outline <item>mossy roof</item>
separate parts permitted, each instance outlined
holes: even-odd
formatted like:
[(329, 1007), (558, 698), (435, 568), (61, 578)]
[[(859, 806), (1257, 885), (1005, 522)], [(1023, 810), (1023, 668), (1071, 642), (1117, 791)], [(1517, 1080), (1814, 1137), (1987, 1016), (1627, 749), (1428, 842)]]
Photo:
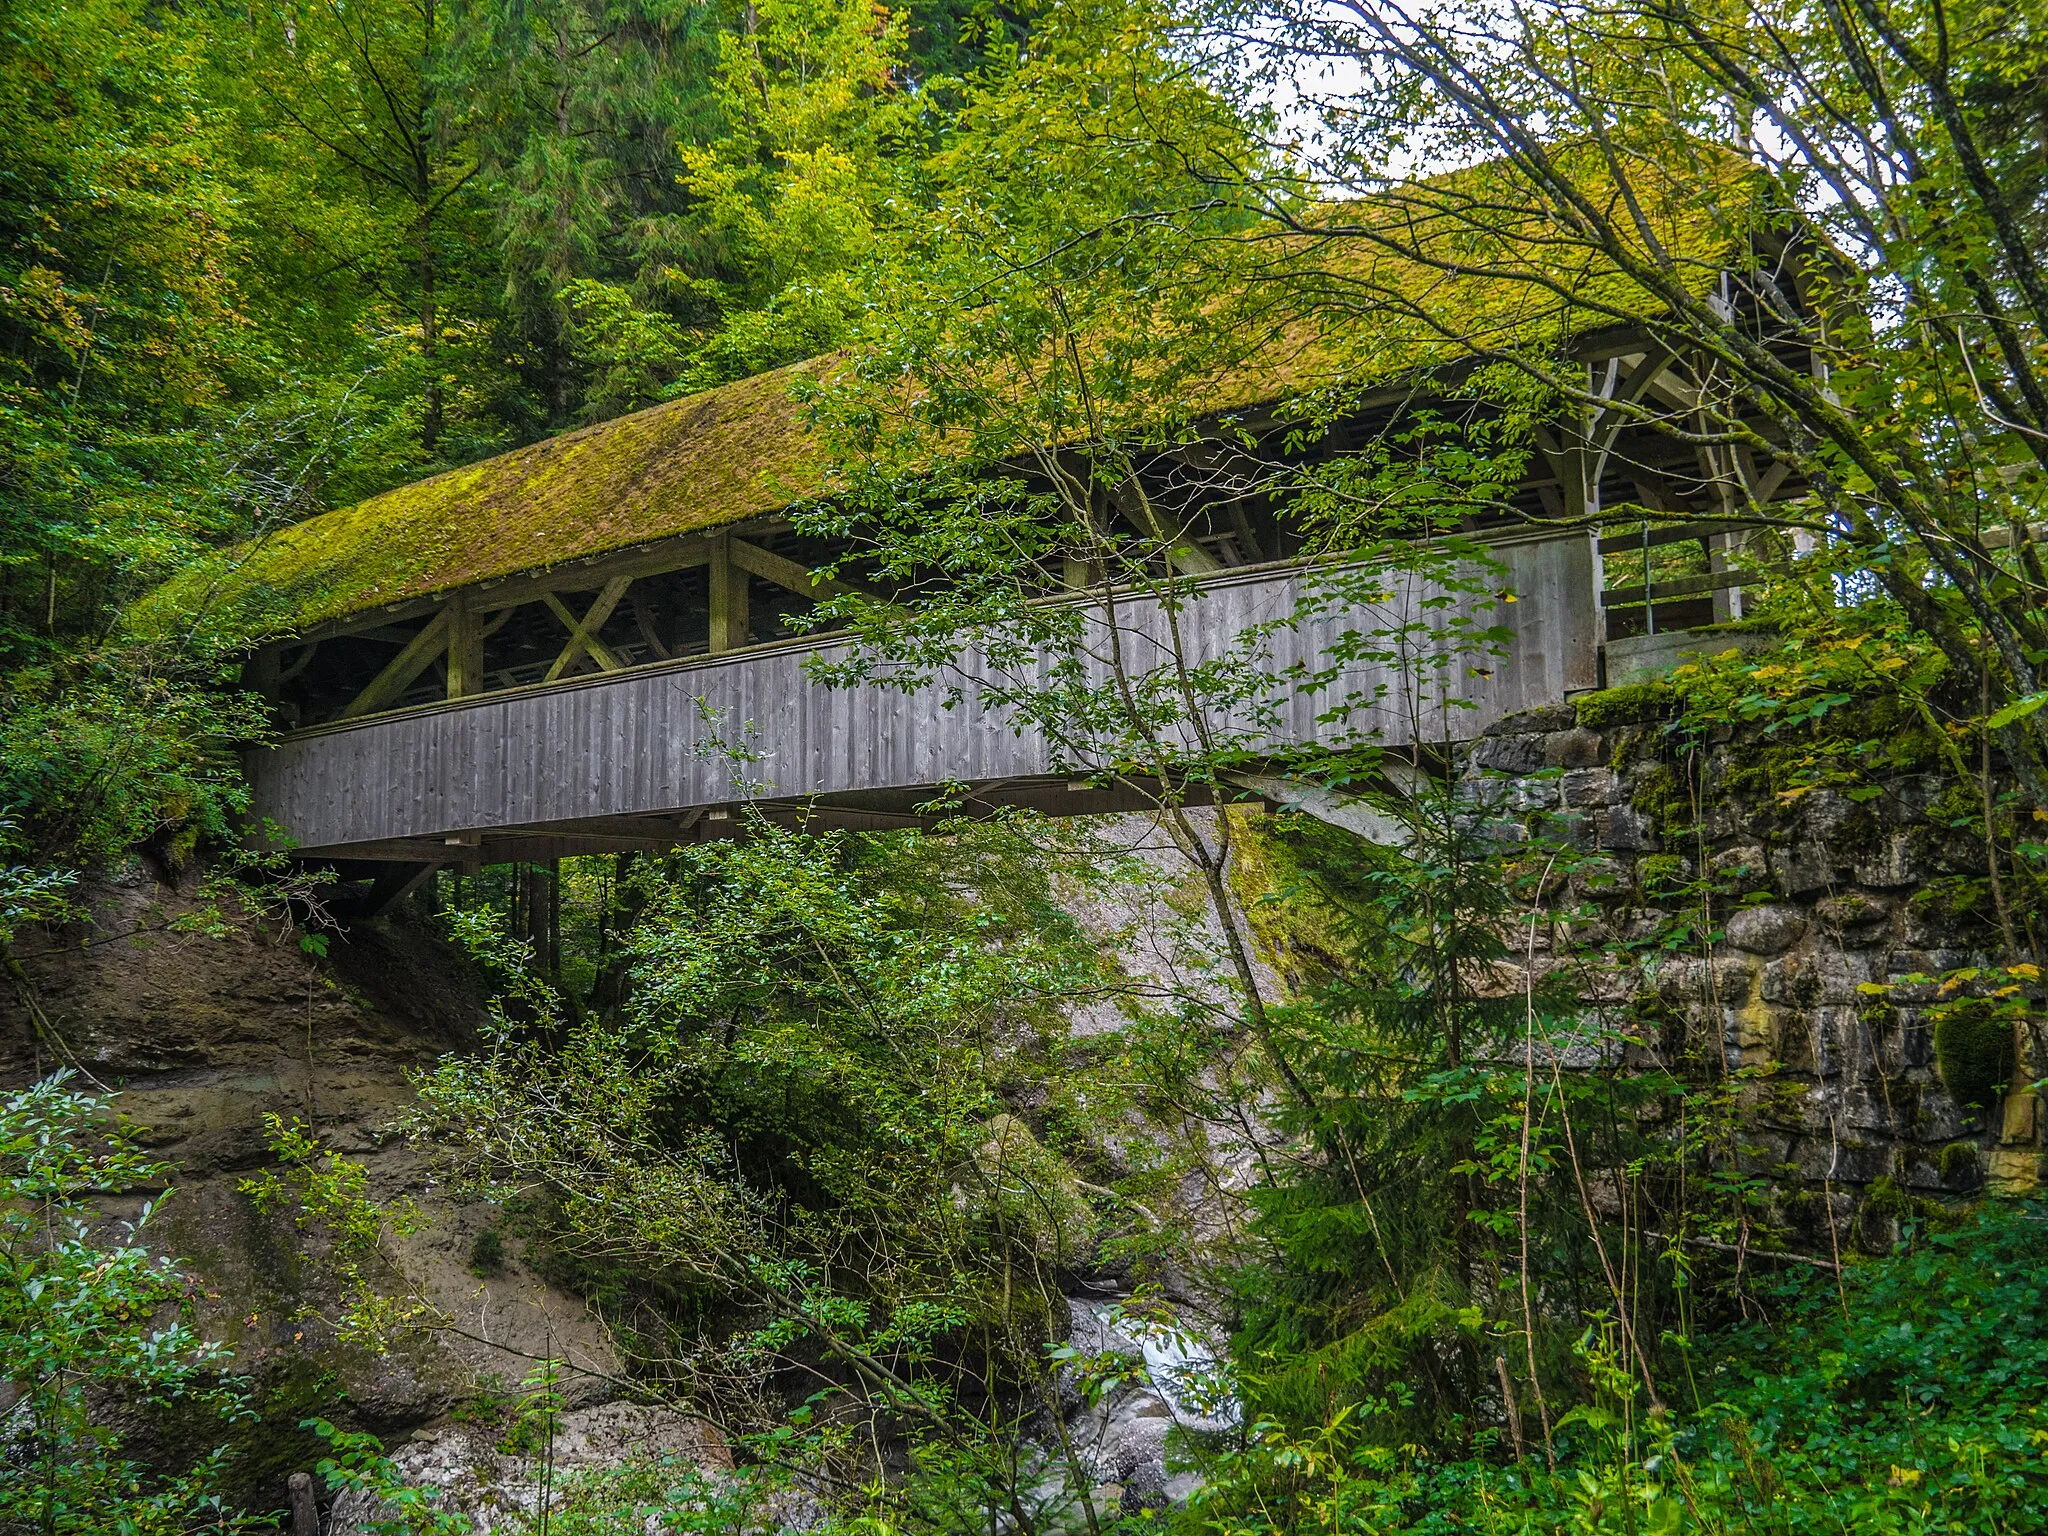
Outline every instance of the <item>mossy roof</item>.
[(786, 367), (556, 437), (420, 481), (268, 533), (183, 576), (157, 598), (179, 608), (202, 603), (258, 633), (289, 633), (348, 615), (554, 564), (767, 515), (817, 492), (823, 480), (791, 388), (820, 362)]
[[(819, 359), (775, 370), (527, 446), (268, 533), (183, 576), (144, 606), (182, 611), (201, 604), (244, 633), (283, 634), (445, 591), (772, 514), (823, 491), (827, 471), (792, 391), (802, 380), (825, 377), (831, 360)], [(1338, 210), (1333, 222), (1399, 224), (1393, 239), (1454, 254), (1454, 272), (1357, 238), (1281, 242), (1266, 275), (1320, 288), (1325, 318), (1311, 325), (1278, 320), (1264, 339), (1201, 390), (1207, 411), (1270, 404), (1341, 378), (1350, 387), (1444, 364), (1470, 348), (1545, 341), (1611, 321), (1580, 306), (1626, 307), (1640, 291), (1577, 243), (1511, 224), (1499, 236), (1476, 235), (1453, 209), (1466, 198), (1489, 202), (1485, 166), (1425, 186), (1436, 195)], [(1730, 238), (1726, 220), (1701, 216), (1706, 190), (1694, 182), (1646, 208), (1662, 242), (1709, 283)], [(1558, 291), (1514, 275), (1542, 271)], [(1746, 173), (1728, 157), (1729, 188)], [(1464, 345), (1445, 339), (1445, 322), (1465, 337)]]

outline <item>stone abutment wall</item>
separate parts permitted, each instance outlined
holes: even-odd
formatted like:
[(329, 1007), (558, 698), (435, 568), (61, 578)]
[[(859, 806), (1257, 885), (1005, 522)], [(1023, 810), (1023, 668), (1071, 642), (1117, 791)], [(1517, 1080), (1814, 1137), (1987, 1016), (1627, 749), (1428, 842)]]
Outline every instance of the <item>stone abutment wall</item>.
[[(1723, 727), (1699, 737), (1667, 726), (1668, 696), (1654, 686), (1619, 689), (1504, 719), (1484, 733), (1465, 766), (1466, 790), (1484, 805), (1491, 835), (1528, 851), (1523, 873), (1546, 866), (1535, 936), (1538, 967), (1583, 963), (1589, 999), (1620, 1023), (1636, 1065), (1679, 1066), (1689, 1075), (1725, 1073), (1735, 1085), (1745, 1158), (1778, 1188), (1787, 1225), (1825, 1243), (1823, 1210), (1832, 1216), (1838, 1238), (1881, 1251), (1916, 1199), (2034, 1188), (2043, 1173), (2043, 1111), (2028, 1084), (2048, 1072), (2035, 941), (1988, 869), (1980, 790), (1904, 750), (1879, 751), (1881, 772), (1834, 772), (1828, 747), (1779, 741), (1752, 727)], [(1896, 743), (1882, 717), (1860, 726)]]

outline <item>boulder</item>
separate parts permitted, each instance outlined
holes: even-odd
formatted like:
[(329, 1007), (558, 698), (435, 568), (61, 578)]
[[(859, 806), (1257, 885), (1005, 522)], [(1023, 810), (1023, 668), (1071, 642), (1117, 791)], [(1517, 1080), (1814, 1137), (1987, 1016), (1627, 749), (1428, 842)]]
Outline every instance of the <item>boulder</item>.
[(1806, 917), (1795, 908), (1769, 904), (1769, 907), (1744, 907), (1729, 917), (1729, 943), (1747, 954), (1783, 954), (1806, 936)]
[[(668, 1467), (679, 1480), (701, 1473), (713, 1488), (739, 1489), (730, 1479), (734, 1462), (722, 1432), (704, 1420), (670, 1408), (614, 1402), (562, 1414), (555, 1426), (550, 1460), (526, 1444), (515, 1450), (503, 1427), (463, 1423), (420, 1433), (388, 1458), (405, 1483), (424, 1492), (435, 1511), (462, 1517), (479, 1536), (532, 1529), (544, 1503), (557, 1518), (607, 1472), (636, 1462)], [(398, 1513), (372, 1492), (350, 1489), (335, 1499), (326, 1536), (371, 1536)]]

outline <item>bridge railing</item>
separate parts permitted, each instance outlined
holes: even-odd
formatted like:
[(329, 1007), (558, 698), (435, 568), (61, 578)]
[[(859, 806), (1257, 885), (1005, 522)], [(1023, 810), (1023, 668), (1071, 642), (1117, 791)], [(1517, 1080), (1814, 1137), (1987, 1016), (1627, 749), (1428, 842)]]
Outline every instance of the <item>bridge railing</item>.
[[(1115, 749), (1109, 740), (1060, 739), (1031, 724), (1018, 702), (1055, 679), (1047, 657), (1022, 671), (1000, 665), (985, 648), (967, 646), (943, 679), (907, 688), (882, 680), (829, 688), (813, 678), (814, 660), (845, 660), (851, 642), (827, 636), (521, 688), (312, 729), (248, 755), (255, 813), (309, 855), (434, 862), (676, 842), (746, 800), (809, 801), (887, 817), (941, 785), (973, 785), (983, 803), (1051, 804), (1074, 812), (1108, 807), (1100, 795), (1045, 793), (1103, 764), (1089, 754)], [(1470, 736), (1497, 718), (1597, 686), (1600, 633), (1596, 550), (1585, 532), (1540, 532), (1489, 544), (1487, 562), (1448, 582), (1428, 571), (1291, 566), (1231, 571), (1161, 595), (1125, 594), (1105, 613), (1081, 599), (1086, 678), (1108, 688), (1112, 649), (1139, 671), (1230, 656), (1251, 685), (1215, 725), (1255, 748), (1331, 746), (1366, 735), (1397, 745), (1421, 737)], [(1446, 638), (1490, 633), (1498, 645)]]

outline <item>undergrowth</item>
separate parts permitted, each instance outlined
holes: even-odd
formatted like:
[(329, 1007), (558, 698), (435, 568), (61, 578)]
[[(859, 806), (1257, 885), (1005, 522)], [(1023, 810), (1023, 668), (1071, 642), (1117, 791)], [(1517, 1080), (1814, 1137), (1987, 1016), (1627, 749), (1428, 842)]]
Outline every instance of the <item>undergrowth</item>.
[(1311, 1431), (1287, 1433), (1270, 1421), (1255, 1424), (1244, 1446), (1207, 1455), (1211, 1484), (1180, 1521), (1186, 1531), (1240, 1536), (1279, 1531), (1727, 1533), (1891, 1532), (2018, 1533), (2048, 1529), (2048, 1209), (2039, 1200), (1986, 1205), (1945, 1231), (1917, 1231), (1893, 1255), (1836, 1274), (1812, 1268), (1756, 1285), (1751, 1319), (1696, 1342), (1667, 1404), (1652, 1403), (1613, 1351), (1611, 1330), (1590, 1326), (1577, 1350), (1591, 1398), (1557, 1423), (1549, 1450), (1536, 1444), (1519, 1463), (1485, 1455), (1450, 1462), (1374, 1442), (1370, 1407), (1344, 1409)]

